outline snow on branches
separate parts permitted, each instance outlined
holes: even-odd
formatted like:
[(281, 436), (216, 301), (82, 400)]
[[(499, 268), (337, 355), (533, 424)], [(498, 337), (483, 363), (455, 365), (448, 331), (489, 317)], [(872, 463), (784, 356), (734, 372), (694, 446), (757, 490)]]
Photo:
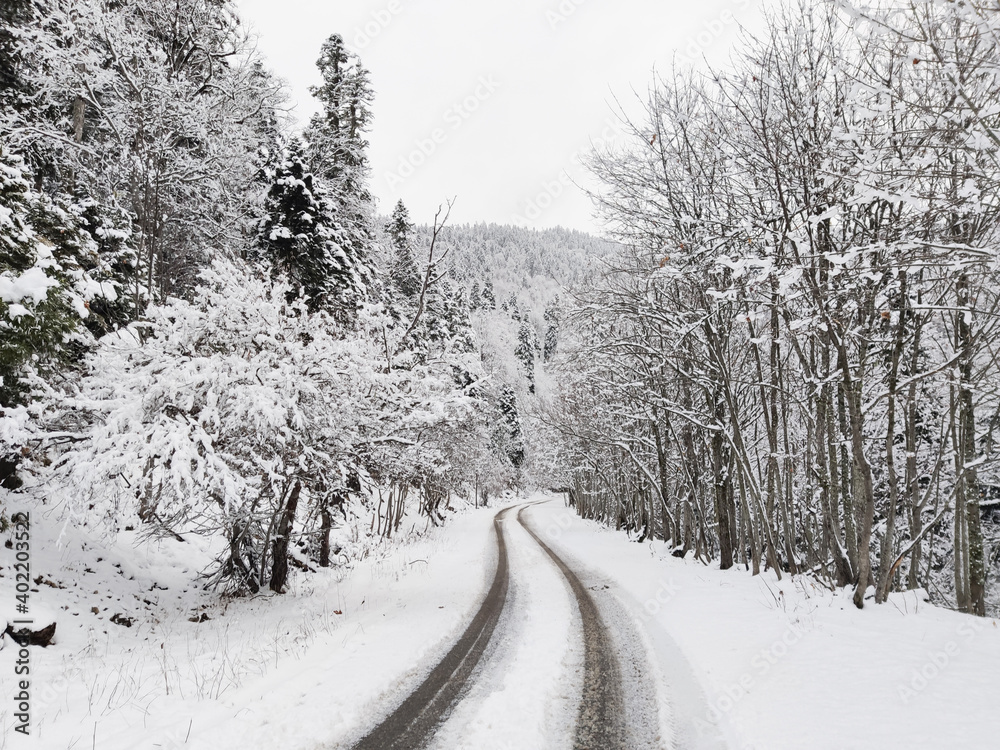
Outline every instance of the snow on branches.
[(294, 486), (301, 516), (314, 526), (318, 516), (344, 489), (344, 476), (352, 472), (391, 471), (389, 454), (410, 453), (429, 470), (441, 451), (434, 443), (434, 431), (453, 428), (471, 415), (474, 401), (453, 385), (449, 368), (386, 372), (381, 344), (374, 329), (343, 330), (325, 311), (310, 311), (302, 298), (290, 298), (288, 283), (274, 283), (247, 265), (217, 262), (207, 270), (192, 302), (177, 300), (149, 308), (148, 319), (102, 338), (79, 385), (60, 399), (52, 428), (78, 431), (84, 439), (60, 454), (58, 475), (73, 511), (113, 530), (140, 523), (170, 534), (201, 533), (227, 540), (217, 574), (231, 584), (255, 590), (268, 581), (264, 564), (276, 522)]
[(844, 14), (845, 2), (813, 3), (801, 1), (771, 11), (765, 34), (738, 47), (732, 70), (704, 76), (682, 69), (657, 82), (630, 149), (595, 154), (591, 165), (605, 184), (595, 198), (625, 249), (611, 262), (602, 283), (582, 297), (575, 316), (579, 341), (572, 362), (583, 382), (568, 381), (562, 426), (581, 508), (635, 529), (672, 539), (679, 553), (789, 572), (820, 571), (840, 585), (854, 585), (857, 607), (872, 593), (881, 602), (896, 585), (953, 590), (960, 609), (984, 613), (987, 554), (979, 503), (997, 485), (995, 433), (1000, 405), (997, 357), (999, 296), (996, 115), (1000, 110), (996, 74), (1000, 59), (996, 6), (982, 2), (883, 3)]

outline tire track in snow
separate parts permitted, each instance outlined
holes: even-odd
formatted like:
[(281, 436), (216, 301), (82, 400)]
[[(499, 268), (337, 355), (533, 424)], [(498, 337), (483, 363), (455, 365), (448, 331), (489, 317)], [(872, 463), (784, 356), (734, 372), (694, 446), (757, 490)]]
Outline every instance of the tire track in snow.
[(494, 529), (497, 541), (498, 559), (494, 580), (479, 610), (458, 641), (422, 683), (387, 717), (366, 736), (355, 745), (353, 750), (412, 750), (425, 746), (441, 722), (466, 692), (468, 680), (478, 664), (495, 629), (506, 601), (509, 584), (509, 570), (506, 544), (501, 523), (509, 508), (501, 511), (494, 517)]
[(576, 600), (561, 573), (523, 527), (514, 521), (515, 509), (503, 522), (509, 558), (510, 584), (506, 606), (489, 645), (470, 682), (470, 688), (435, 734), (427, 750), (572, 750), (584, 669), (584, 644)]
[[(637, 750), (727, 750), (740, 747), (740, 743), (713, 720), (705, 689), (683, 651), (667, 630), (650, 618), (642, 600), (608, 575), (594, 574), (579, 562), (584, 551), (577, 545), (560, 545), (567, 557), (575, 566), (585, 584), (604, 584), (590, 587), (611, 634), (614, 653), (618, 654), (625, 698), (625, 726), (629, 738), (624, 745)], [(543, 502), (533, 504), (543, 515), (535, 521), (566, 531), (568, 527), (557, 521), (550, 508), (542, 509)], [(564, 508), (559, 511), (579, 521), (576, 515)]]
[(626, 746), (625, 715), (621, 677), (614, 646), (594, 601), (577, 576), (549, 546), (525, 522), (523, 515), (526, 508), (521, 508), (517, 516), (518, 521), (561, 571), (575, 596), (582, 620), (584, 641), (584, 671), (583, 688), (577, 722), (574, 750), (623, 750)]

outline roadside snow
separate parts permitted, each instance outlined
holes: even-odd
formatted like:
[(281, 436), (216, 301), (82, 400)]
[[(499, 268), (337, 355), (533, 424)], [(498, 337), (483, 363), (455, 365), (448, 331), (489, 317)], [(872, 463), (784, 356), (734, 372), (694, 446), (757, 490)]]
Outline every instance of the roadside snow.
[[(9, 697), (0, 704), (1, 747), (133, 749), (138, 748), (306, 748), (347, 746), (418, 683), (464, 628), (481, 599), (496, 562), (491, 521), (497, 509), (470, 510), (416, 539), (386, 546), (352, 568), (294, 576), (292, 589), (287, 595), (224, 600), (197, 587), (195, 577), (213, 555), (195, 536), (183, 543), (172, 540), (139, 546), (131, 533), (122, 533), (114, 545), (104, 545), (46, 516), (40, 507), (32, 508), (32, 585), (30, 605), (36, 628), (57, 620), (56, 642), (48, 648), (31, 648), (31, 737), (13, 733), (16, 645), (8, 641), (0, 656), (0, 694)], [(13, 551), (0, 553), (0, 615), (14, 618)], [(131, 628), (109, 621), (116, 613), (132, 620)]]
[[(531, 512), (548, 543), (573, 564), (608, 582), (646, 630), (675, 704), (671, 706), (680, 748), (712, 746), (721, 739), (732, 750), (869, 750), (953, 748), (995, 750), (1000, 734), (1000, 679), (1000, 628), (995, 620), (971, 617), (932, 606), (915, 593), (895, 594), (882, 607), (870, 602), (861, 612), (852, 605), (850, 592), (829, 592), (801, 577), (777, 579), (773, 572), (754, 577), (740, 567), (723, 572), (694, 561), (673, 559), (663, 543), (635, 544), (616, 531), (579, 518), (559, 500), (536, 506)], [(706, 702), (692, 714), (691, 690), (700, 688)], [(680, 691), (672, 681), (686, 682), (686, 670), (698, 684)]]

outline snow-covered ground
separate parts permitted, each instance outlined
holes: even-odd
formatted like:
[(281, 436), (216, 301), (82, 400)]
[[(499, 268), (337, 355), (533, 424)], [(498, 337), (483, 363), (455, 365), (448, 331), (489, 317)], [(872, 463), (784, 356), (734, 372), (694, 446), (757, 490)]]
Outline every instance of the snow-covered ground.
[[(800, 577), (778, 581), (772, 572), (754, 577), (740, 567), (723, 572), (694, 561), (672, 558), (662, 543), (629, 544), (622, 534), (581, 519), (556, 502), (535, 507), (530, 514), (556, 550), (607, 583), (645, 628), (670, 693), (672, 674), (684, 682), (693, 674), (704, 699), (700, 712), (672, 717), (694, 748), (721, 734), (730, 750), (870, 750), (952, 748), (994, 750), (1000, 745), (1000, 628), (995, 620), (976, 618), (934, 607), (913, 593), (893, 595), (885, 606), (870, 603), (860, 612), (852, 604), (850, 591), (829, 592)], [(679, 695), (675, 686), (673, 700), (695, 707), (691, 694)]]
[[(418, 538), (381, 549), (350, 569), (295, 574), (290, 594), (224, 601), (197, 588), (194, 577), (210, 553), (193, 542), (168, 541), (148, 550), (124, 535), (109, 549), (38, 514), (33, 520), (32, 607), (38, 625), (47, 614), (60, 623), (54, 646), (31, 649), (31, 739), (14, 734), (15, 649), (9, 640), (0, 655), (2, 748), (285, 748), (289, 750), (347, 747), (417, 685), (470, 620), (494, 573), (493, 509), (467, 510)], [(602, 607), (615, 603), (648, 650), (649, 678), (665, 747), (774, 750), (810, 748), (995, 748), (1000, 734), (1000, 629), (997, 624), (932, 607), (915, 594), (895, 595), (887, 605), (855, 610), (847, 594), (829, 592), (800, 578), (754, 577), (740, 569), (722, 572), (693, 561), (673, 559), (661, 543), (638, 545), (614, 531), (581, 520), (557, 500), (533, 506), (525, 515), (542, 537), (577, 570)], [(505, 522), (510, 550), (512, 600), (470, 692), (435, 739), (436, 748), (556, 748), (567, 743), (579, 694), (579, 614), (559, 573), (509, 514)], [(0, 599), (7, 613), (14, 601), (12, 552), (0, 558)], [(131, 628), (109, 622), (118, 613), (134, 619)]]
[[(30, 649), (31, 738), (13, 733), (16, 647), (8, 638), (0, 655), (1, 747), (88, 748), (132, 750), (138, 748), (314, 748), (357, 736), (433, 664), (465, 625), (482, 596), (496, 562), (491, 523), (495, 509), (465, 512), (418, 538), (385, 546), (348, 570), (293, 575), (292, 589), (287, 595), (225, 600), (199, 589), (194, 579), (211, 555), (193, 539), (185, 543), (167, 540), (146, 548), (124, 533), (110, 549), (33, 512), (32, 575), (43, 580), (32, 588), (30, 603), (36, 626), (58, 621), (55, 645)], [(14, 618), (13, 551), (0, 554), (0, 613)], [(133, 619), (131, 628), (109, 622), (118, 613)]]

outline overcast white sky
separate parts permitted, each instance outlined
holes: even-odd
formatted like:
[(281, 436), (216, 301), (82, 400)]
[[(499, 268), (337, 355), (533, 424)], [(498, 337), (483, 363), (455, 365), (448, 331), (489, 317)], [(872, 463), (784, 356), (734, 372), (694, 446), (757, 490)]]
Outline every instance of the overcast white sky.
[(762, 0), (400, 0), (237, 0), (244, 16), (258, 30), (260, 47), (275, 72), (288, 82), (299, 121), (307, 120), (315, 106), (307, 88), (319, 80), (315, 64), (323, 39), (339, 32), (371, 72), (375, 90), (374, 125), (369, 135), (373, 190), (385, 215), (401, 197), (417, 223), (431, 223), (437, 205), (454, 196), (453, 223), (486, 221), (523, 224), (540, 228), (559, 225), (597, 232), (589, 200), (573, 183), (587, 184), (588, 178), (578, 159), (595, 142), (611, 134), (616, 97), (634, 114), (638, 109), (635, 93), (644, 94), (655, 68), (666, 71), (675, 55), (724, 65), (740, 25), (759, 30)]

